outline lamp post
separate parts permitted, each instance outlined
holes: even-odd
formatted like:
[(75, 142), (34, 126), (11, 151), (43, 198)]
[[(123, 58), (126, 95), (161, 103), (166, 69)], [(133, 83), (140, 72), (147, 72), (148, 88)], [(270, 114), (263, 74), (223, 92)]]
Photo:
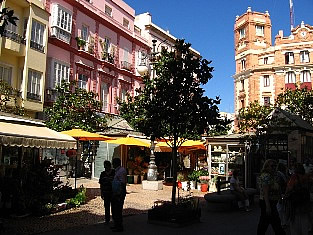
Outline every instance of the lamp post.
[[(145, 57), (141, 58), (141, 62), (137, 68), (138, 73), (142, 76), (144, 76), (148, 74), (149, 70), (145, 61), (145, 59), (149, 58), (149, 65), (152, 65), (152, 79), (156, 78), (155, 77), (155, 71), (154, 67), (155, 61), (155, 55), (159, 52), (156, 52), (156, 44), (157, 40), (153, 39), (152, 42), (152, 52), (149, 57), (148, 53)], [(150, 137), (151, 144), (150, 149), (150, 160), (148, 168), (147, 176), (147, 180), (150, 181), (157, 181), (157, 177), (158, 173), (157, 171), (157, 167), (155, 163), (155, 157), (154, 153), (155, 145), (155, 137), (153, 133), (152, 133)], [(160, 45), (167, 40), (163, 40), (159, 45)], [(151, 97), (152, 99), (152, 95), (151, 93)]]

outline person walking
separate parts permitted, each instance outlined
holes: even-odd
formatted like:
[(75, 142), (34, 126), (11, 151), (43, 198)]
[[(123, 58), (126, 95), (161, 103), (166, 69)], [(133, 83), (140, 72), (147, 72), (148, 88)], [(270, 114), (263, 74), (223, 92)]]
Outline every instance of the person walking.
[(270, 223), (271, 224), (276, 235), (284, 235), (285, 233), (284, 229), (282, 228), (281, 223), (277, 209), (276, 205), (281, 196), (280, 193), (280, 188), (278, 183), (276, 180), (276, 161), (271, 159), (267, 159), (264, 163), (259, 180), (260, 192), (260, 198), (259, 202), (261, 210), (261, 213), (257, 229), (257, 235), (265, 235), (267, 229)]
[(277, 166), (277, 181), (280, 187), (280, 191), (281, 197), (278, 202), (277, 205), (277, 211), (278, 211), (281, 222), (282, 227), (285, 228), (287, 227), (288, 222), (287, 220), (283, 202), (282, 198), (283, 198), (285, 193), (288, 180), (287, 174), (288, 176), (288, 170), (286, 165), (280, 162)]
[(105, 216), (105, 222), (107, 225), (110, 221), (110, 213), (112, 197), (112, 182), (114, 178), (115, 172), (113, 168), (112, 170), (111, 162), (109, 161), (104, 161), (104, 171), (101, 172), (99, 180), (100, 187), (101, 193), (101, 198), (102, 198), (104, 202)]
[(248, 197), (246, 193), (242, 187), (240, 187), (240, 184), (238, 176), (239, 176), (239, 172), (238, 170), (234, 170), (232, 174), (232, 176), (230, 180), (230, 189), (231, 193), (235, 195), (238, 202), (238, 205), (239, 209), (246, 211), (250, 211), (249, 206), (249, 202)]
[(127, 174), (125, 169), (121, 165), (121, 160), (118, 158), (114, 158), (112, 162), (113, 166), (115, 170), (115, 175), (112, 184), (112, 214), (114, 225), (111, 229), (115, 232), (122, 232), (123, 230), (123, 219), (122, 214), (124, 202), (126, 194), (126, 180)]
[(311, 225), (312, 221), (310, 219), (311, 206), (310, 201), (310, 188), (312, 184), (311, 180), (309, 176), (305, 174), (305, 169), (301, 163), (297, 163), (295, 167), (295, 173), (291, 177), (288, 183), (285, 196), (288, 203), (289, 209), (288, 211), (290, 223), (290, 231), (291, 235), (305, 235), (309, 234), (309, 230), (311, 229)]

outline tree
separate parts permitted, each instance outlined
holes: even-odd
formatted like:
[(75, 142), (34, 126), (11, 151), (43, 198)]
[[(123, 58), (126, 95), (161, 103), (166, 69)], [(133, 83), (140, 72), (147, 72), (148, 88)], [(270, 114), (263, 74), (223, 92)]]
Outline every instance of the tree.
[(295, 90), (289, 89), (285, 90), (283, 93), (279, 94), (273, 106), (264, 106), (260, 105), (257, 101), (250, 103), (248, 107), (239, 110), (239, 128), (241, 132), (245, 132), (255, 130), (260, 127), (263, 128), (267, 127), (270, 123), (272, 130), (274, 126), (279, 127), (279, 125), (286, 125), (283, 120), (276, 118), (274, 121), (272, 117), (270, 119), (268, 116), (272, 111), (275, 107), (283, 109), (291, 113), (301, 116), (301, 118), (313, 124), (313, 91), (306, 88), (302, 88), (302, 90), (297, 86)]
[(162, 50), (161, 55), (153, 62), (153, 66), (156, 73), (155, 77), (151, 79), (147, 76), (142, 79), (145, 85), (144, 89), (137, 89), (139, 95), (134, 97), (127, 95), (127, 102), (123, 103), (119, 102), (121, 116), (127, 120), (133, 127), (148, 136), (154, 136), (157, 138), (164, 138), (169, 137), (171, 141), (170, 146), (172, 147), (173, 169), (173, 178), (172, 203), (175, 203), (177, 172), (177, 149), (182, 144), (185, 139), (194, 139), (199, 138), (210, 125), (215, 125), (219, 123), (219, 111), (217, 106), (220, 102), (220, 98), (213, 99), (203, 96), (205, 90), (200, 86), (207, 83), (212, 76), (213, 67), (208, 66), (211, 63), (204, 59), (196, 58), (190, 50), (191, 44), (183, 42), (185, 40), (177, 40), (175, 46), (175, 51), (170, 51)]
[[(18, 19), (18, 18), (14, 16), (14, 11), (9, 9), (10, 8), (3, 8), (0, 12), (0, 21), (2, 24), (0, 26), (0, 35), (3, 36), (5, 28), (8, 24), (9, 23), (11, 23), (16, 26), (16, 22)], [(3, 2), (3, 0), (0, 0), (0, 4), (4, 3)]]
[(284, 107), (286, 111), (288, 111), (292, 113), (300, 116), (305, 120), (312, 124), (313, 124), (313, 91), (306, 88), (302, 88), (302, 89), (298, 87), (297, 86), (295, 90), (287, 89), (285, 92), (278, 95), (275, 106), (280, 107)]
[(258, 101), (253, 101), (247, 107), (239, 109), (239, 130), (242, 132), (247, 132), (256, 130), (259, 127), (263, 127), (268, 124), (268, 116), (274, 108), (271, 106), (265, 106), (261, 105)]
[(52, 107), (45, 108), (46, 117), (47, 115), (46, 125), (50, 128), (54, 130), (59, 131), (69, 130), (73, 128), (78, 128), (93, 132), (103, 130), (106, 126), (106, 118), (100, 114), (101, 108), (101, 102), (96, 99), (97, 95), (95, 93), (86, 91), (85, 89), (81, 89), (77, 87), (75, 82), (67, 83), (63, 81), (61, 85), (56, 88), (58, 96)]
[(22, 116), (26, 113), (25, 112), (24, 108), (21, 106), (22, 100), (20, 96), (20, 91), (16, 89), (9, 85), (6, 81), (0, 80), (0, 111), (8, 113), (13, 113), (13, 114)]

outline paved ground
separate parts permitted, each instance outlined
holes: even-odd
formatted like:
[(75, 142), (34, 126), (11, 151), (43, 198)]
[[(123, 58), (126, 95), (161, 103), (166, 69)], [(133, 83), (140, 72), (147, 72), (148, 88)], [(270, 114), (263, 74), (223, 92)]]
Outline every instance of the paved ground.
[[(251, 212), (241, 212), (237, 211), (223, 212), (208, 212), (206, 205), (202, 205), (202, 213), (201, 222), (180, 228), (173, 228), (159, 225), (149, 224), (147, 222), (147, 214), (128, 216), (124, 218), (124, 230), (123, 234), (146, 234), (152, 235), (154, 234), (159, 235), (172, 234), (170, 235), (199, 234), (230, 235), (251, 235), (255, 234), (259, 216), (259, 210), (256, 205)], [(109, 226), (102, 223), (93, 225), (85, 226), (59, 231), (44, 233), (42, 235), (66, 235), (73, 234), (77, 235), (88, 234), (99, 235), (114, 233), (110, 230)], [(270, 229), (267, 234), (274, 234)]]
[[(215, 212), (209, 211), (207, 205), (203, 199), (204, 193), (194, 190), (193, 195), (201, 199), (200, 203), (202, 211), (201, 222), (186, 226), (182, 228), (173, 228), (159, 225), (147, 224), (147, 210), (151, 208), (155, 200), (169, 200), (171, 197), (171, 187), (165, 185), (163, 190), (159, 191), (152, 191), (142, 190), (141, 185), (130, 185), (126, 187), (128, 191), (124, 207), (124, 230), (123, 234), (159, 234), (163, 235), (170, 234), (172, 235), (177, 234), (181, 235), (188, 234), (207, 234), (222, 235), (226, 234), (237, 235), (251, 235), (256, 234), (256, 230), (260, 211), (256, 202), (252, 207), (252, 212), (247, 212), (233, 211)], [(15, 235), (26, 234), (59, 235), (67, 235), (76, 234), (74, 235), (89, 234), (95, 235), (111, 234), (110, 226), (103, 223), (104, 218), (103, 213), (103, 203), (100, 197), (99, 186), (97, 181), (93, 181), (80, 179), (78, 185), (83, 184), (88, 189), (89, 195), (89, 202), (79, 208), (65, 211), (43, 217), (28, 217), (24, 219), (12, 219), (5, 222), (6, 234)], [(267, 235), (274, 234), (270, 228)]]

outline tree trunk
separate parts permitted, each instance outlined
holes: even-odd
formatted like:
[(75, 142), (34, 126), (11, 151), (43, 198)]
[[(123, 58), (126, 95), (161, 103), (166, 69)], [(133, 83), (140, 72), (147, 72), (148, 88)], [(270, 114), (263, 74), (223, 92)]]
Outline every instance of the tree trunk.
[(174, 144), (172, 150), (172, 156), (173, 172), (173, 180), (172, 197), (172, 204), (175, 204), (176, 200), (176, 194), (177, 178), (177, 142), (178, 138), (176, 137), (174, 137)]

